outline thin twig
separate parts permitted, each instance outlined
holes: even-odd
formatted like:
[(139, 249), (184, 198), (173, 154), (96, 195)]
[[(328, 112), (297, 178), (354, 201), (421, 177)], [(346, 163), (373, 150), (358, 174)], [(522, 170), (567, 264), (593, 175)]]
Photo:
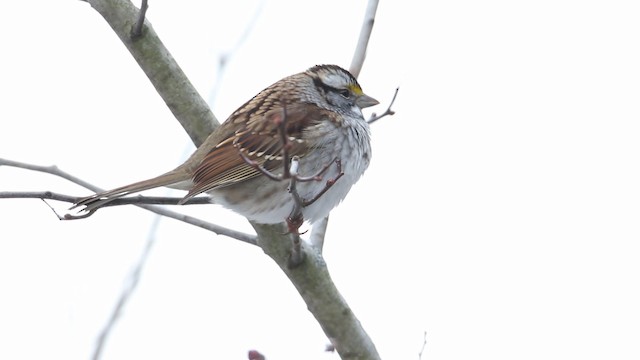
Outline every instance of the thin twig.
[(291, 253), (289, 260), (289, 266), (294, 267), (299, 266), (304, 261), (304, 254), (301, 248), (301, 242), (299, 229), (303, 222), (302, 205), (303, 202), (296, 188), (297, 182), (299, 162), (299, 156), (294, 156), (291, 160), (291, 164), (288, 168), (287, 174), (290, 176), (290, 183), (288, 189), (294, 200), (294, 204), (290, 214), (286, 220), (292, 243)]
[(286, 130), (287, 122), (287, 106), (286, 99), (282, 98), (281, 103), (283, 104), (282, 109), (281, 118), (276, 118), (273, 120), (277, 122), (278, 127), (280, 139), (282, 146), (281, 154), (283, 159), (283, 178), (288, 180), (291, 176), (290, 169), (290, 164), (289, 149), (291, 146), (291, 142), (288, 135)]
[(291, 165), (289, 169), (290, 181), (288, 188), (288, 190), (292, 197), (294, 201), (294, 205), (291, 211), (287, 220), (287, 224), (289, 225), (289, 232), (293, 233), (297, 233), (299, 228), (303, 222), (302, 209), (303, 205), (303, 201), (299, 194), (297, 190), (297, 184), (299, 161), (299, 156), (294, 156), (291, 160)]
[(131, 32), (131, 37), (134, 41), (135, 40), (141, 36), (146, 14), (146, 12), (148, 8), (148, 0), (142, 0), (141, 5), (138, 16), (138, 19)]
[(275, 181), (281, 181), (285, 179), (283, 175), (279, 174), (274, 174), (268, 170), (258, 162), (251, 159), (246, 155), (244, 150), (240, 148), (239, 144), (235, 144), (237, 149), (238, 149), (238, 153), (243, 160), (243, 161), (257, 170), (263, 175)]
[(120, 296), (107, 322), (100, 333), (97, 340), (92, 359), (97, 360), (101, 357), (102, 352), (108, 336), (111, 332), (124, 308), (130, 298), (137, 287), (143, 270), (152, 248), (155, 242), (156, 234), (161, 217), (155, 217), (146, 241), (145, 246), (137, 262), (133, 268), (129, 276), (129, 281), (120, 294)]
[(217, 73), (215, 77), (216, 81), (214, 82), (210, 92), (208, 101), (211, 108), (213, 108), (219, 91), (222, 85), (222, 79), (227, 66), (240, 47), (244, 44), (251, 33), (261, 14), (266, 0), (262, 0), (256, 7), (252, 16), (247, 23), (242, 33), (238, 38), (235, 43), (231, 46), (229, 50), (225, 51), (219, 56)]
[(56, 166), (43, 166), (31, 164), (0, 158), (0, 166), (4, 165), (7, 166), (40, 172), (49, 174), (57, 176), (79, 185), (92, 191), (97, 192), (101, 191), (100, 188), (83, 180), (61, 170)]
[(418, 355), (418, 360), (422, 360), (422, 356), (427, 344), (427, 332), (425, 331), (423, 335), (423, 343), (420, 351)]
[[(143, 196), (139, 195), (137, 196), (118, 198), (108, 203), (101, 207), (101, 208), (105, 207), (127, 205), (177, 205), (184, 198), (180, 197)], [(2, 191), (0, 194), (0, 198), (23, 198), (21, 199), (33, 198), (53, 200), (71, 203), (75, 203), (84, 198), (83, 196), (73, 196), (50, 191), (30, 192), (20, 192)], [(198, 205), (211, 204), (210, 198), (203, 196), (191, 198), (182, 205)]]
[(62, 194), (49, 191), (35, 192), (19, 192), (21, 191), (14, 192), (8, 191), (0, 192), (0, 199), (4, 198), (5, 199), (11, 198), (18, 199), (40, 199), (45, 200), (45, 199), (65, 202), (72, 203), (78, 199), (79, 197)]
[[(244, 233), (227, 228), (190, 216), (186, 215), (156, 206), (141, 204), (135, 204), (135, 200), (146, 199), (143, 197), (135, 197), (130, 200), (121, 199), (127, 201), (131, 201), (135, 205), (151, 212), (168, 217), (208, 230), (217, 234), (222, 235), (254, 245), (257, 244), (256, 236)], [(100, 188), (65, 172), (59, 169), (55, 166), (42, 166), (24, 163), (0, 158), (0, 165), (10, 166), (35, 171), (41, 172), (57, 176), (96, 192), (102, 191)], [(54, 193), (49, 191), (39, 192), (40, 193), (30, 192), (21, 193), (17, 192), (0, 192), (0, 198), (19, 198), (21, 197), (13, 194), (24, 195), (24, 198), (41, 198), (74, 202), (79, 198)], [(35, 195), (43, 195), (42, 197)]]
[(379, 116), (374, 113), (372, 113), (370, 119), (367, 120), (368, 123), (371, 124), (380, 119), (386, 116), (391, 116), (395, 114), (395, 112), (391, 108), (395, 102), (397, 96), (399, 91), (399, 86), (395, 91), (391, 101), (387, 109), (380, 115)]
[[(337, 167), (338, 173), (336, 177), (326, 180), (325, 187), (311, 199), (303, 201), (303, 207), (309, 206), (319, 199), (323, 195), (343, 176), (344, 176), (344, 172), (342, 170), (341, 160), (337, 159), (332, 163), (335, 163)], [(328, 167), (324, 168), (326, 169), (320, 170), (322, 174)]]

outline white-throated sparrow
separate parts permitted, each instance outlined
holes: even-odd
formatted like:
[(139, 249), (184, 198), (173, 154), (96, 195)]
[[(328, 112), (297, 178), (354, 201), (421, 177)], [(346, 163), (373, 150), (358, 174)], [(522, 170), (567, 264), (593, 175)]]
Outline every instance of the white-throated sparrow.
[(335, 65), (319, 65), (297, 74), (286, 77), (263, 90), (229, 116), (182, 165), (160, 176), (96, 194), (80, 200), (72, 208), (84, 206), (83, 210), (92, 212), (114, 199), (148, 189), (165, 186), (188, 190), (183, 202), (201, 193), (207, 193), (214, 203), (222, 205), (256, 222), (267, 224), (284, 222), (294, 207), (293, 195), (288, 191), (289, 181), (275, 181), (266, 174), (282, 174), (285, 169), (284, 159), (296, 158), (298, 165), (297, 173), (301, 176), (317, 176), (314, 180), (296, 182), (296, 188), (301, 200), (308, 202), (301, 208), (303, 219), (313, 222), (326, 216), (346, 195), (352, 186), (362, 175), (368, 166), (371, 154), (369, 127), (360, 109), (378, 104), (376, 100), (364, 94), (356, 79), (347, 71)]

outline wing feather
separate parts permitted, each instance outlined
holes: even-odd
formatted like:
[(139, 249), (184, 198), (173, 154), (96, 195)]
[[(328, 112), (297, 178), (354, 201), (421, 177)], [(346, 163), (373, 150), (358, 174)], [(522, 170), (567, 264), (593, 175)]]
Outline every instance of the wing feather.
[(217, 188), (231, 185), (246, 181), (261, 175), (260, 171), (248, 164), (240, 155), (240, 150), (251, 160), (261, 165), (270, 172), (281, 173), (282, 164), (282, 143), (278, 125), (285, 117), (286, 125), (286, 134), (290, 141), (289, 156), (295, 156), (304, 157), (308, 149), (304, 129), (331, 117), (329, 112), (312, 104), (302, 103), (287, 106), (286, 111), (279, 105), (260, 115), (256, 114), (246, 114), (250, 117), (241, 127), (209, 151), (195, 171), (193, 178), (193, 187), (185, 197), (183, 201), (207, 191)]

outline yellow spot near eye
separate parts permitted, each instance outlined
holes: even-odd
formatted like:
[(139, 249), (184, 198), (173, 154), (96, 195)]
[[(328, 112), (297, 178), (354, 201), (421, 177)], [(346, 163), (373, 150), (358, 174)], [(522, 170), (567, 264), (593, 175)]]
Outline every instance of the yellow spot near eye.
[(347, 86), (349, 90), (351, 90), (354, 94), (358, 95), (358, 96), (363, 94), (361, 87), (356, 84), (350, 84)]

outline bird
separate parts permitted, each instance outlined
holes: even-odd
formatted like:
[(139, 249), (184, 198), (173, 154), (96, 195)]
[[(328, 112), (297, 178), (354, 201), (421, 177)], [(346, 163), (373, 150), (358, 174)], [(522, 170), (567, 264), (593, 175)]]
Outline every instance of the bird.
[[(302, 220), (312, 224), (328, 215), (331, 210), (343, 200), (351, 188), (361, 177), (369, 165), (371, 157), (371, 138), (369, 126), (361, 110), (379, 104), (377, 100), (365, 94), (355, 77), (348, 71), (337, 65), (322, 64), (283, 78), (264, 89), (237, 109), (219, 126), (214, 130), (186, 161), (172, 170), (155, 177), (85, 197), (77, 201), (71, 208), (90, 214), (113, 200), (146, 190), (165, 186), (188, 191), (181, 204), (200, 194), (208, 194), (212, 203), (219, 204), (259, 224), (275, 224), (287, 221), (297, 205)], [(295, 198), (292, 193), (292, 178), (295, 178)]]

